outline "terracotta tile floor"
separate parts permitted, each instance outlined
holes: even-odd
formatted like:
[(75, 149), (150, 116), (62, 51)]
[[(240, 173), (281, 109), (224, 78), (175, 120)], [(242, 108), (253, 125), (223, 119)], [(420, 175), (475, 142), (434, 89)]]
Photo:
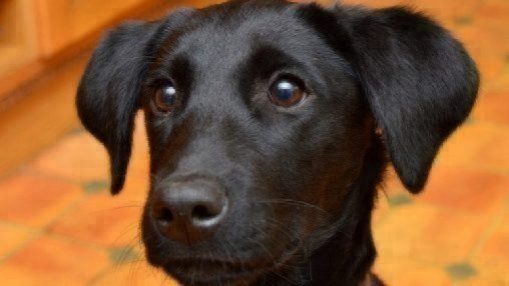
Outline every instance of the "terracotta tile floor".
[[(374, 220), (374, 229), (379, 255), (375, 269), (391, 285), (509, 285), (509, 0), (428, 0), (424, 1), (354, 0), (346, 2), (362, 3), (378, 7), (401, 3), (424, 9), (450, 29), (464, 42), (480, 67), (483, 78), (481, 95), (472, 117), (466, 125), (453, 135), (442, 150), (433, 171), (426, 191), (419, 197), (408, 196), (393, 175), (387, 185), (386, 195), (382, 196)], [(147, 187), (147, 149), (143, 129), (136, 130), (134, 153), (125, 190), (114, 199), (107, 194), (107, 163), (105, 150), (82, 129), (71, 133), (10, 176), (0, 181), (0, 285), (174, 285), (175, 283), (145, 262), (139, 239), (138, 221)]]

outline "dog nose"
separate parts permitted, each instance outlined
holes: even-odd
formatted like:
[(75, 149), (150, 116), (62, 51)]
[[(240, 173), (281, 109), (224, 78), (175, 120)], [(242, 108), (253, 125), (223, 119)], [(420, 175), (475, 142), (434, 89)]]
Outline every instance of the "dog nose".
[(210, 181), (201, 180), (190, 182), (176, 182), (171, 184), (165, 189), (156, 191), (151, 207), (152, 217), (161, 234), (172, 240), (178, 241), (189, 244), (194, 244), (203, 240), (212, 235), (224, 219), (227, 209), (227, 199), (224, 189), (217, 183)]

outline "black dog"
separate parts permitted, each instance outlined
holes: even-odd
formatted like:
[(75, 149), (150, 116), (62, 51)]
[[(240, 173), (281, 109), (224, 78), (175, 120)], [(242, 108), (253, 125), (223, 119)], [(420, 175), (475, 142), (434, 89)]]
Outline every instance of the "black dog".
[(96, 50), (82, 79), (77, 98), (78, 113), (86, 128), (105, 145), (111, 158), (112, 193), (116, 195), (122, 188), (131, 150), (134, 115), (140, 107), (145, 112), (151, 159), (151, 187), (145, 209), (142, 226), (148, 260), (187, 285), (377, 285), (376, 279), (369, 274), (375, 255), (370, 225), (370, 218), (386, 163), (391, 161), (405, 186), (413, 193), (418, 193), (424, 186), (434, 158), (441, 144), (468, 115), (476, 98), (479, 80), (475, 65), (459, 42), (429, 18), (401, 7), (376, 10), (344, 6), (325, 9), (313, 4), (297, 4), (279, 0), (249, 0), (230, 2), (198, 10), (189, 9), (177, 10), (161, 21), (128, 23), (109, 33)]

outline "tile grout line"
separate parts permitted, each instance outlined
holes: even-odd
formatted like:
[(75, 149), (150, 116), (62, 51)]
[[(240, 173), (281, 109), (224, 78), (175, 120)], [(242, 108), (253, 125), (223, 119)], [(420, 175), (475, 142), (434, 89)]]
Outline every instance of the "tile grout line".
[(31, 232), (43, 231), (43, 228), (35, 227), (30, 226), (22, 224), (15, 222), (10, 221), (3, 219), (0, 218), (0, 225), (3, 225), (20, 229)]
[[(470, 123), (472, 124), (476, 124), (482, 123), (494, 128), (501, 129), (509, 128), (509, 124), (499, 122), (484, 118), (479, 118), (475, 117), (475, 114), (472, 114), (472, 117), (469, 117), (474, 119), (474, 122)], [(461, 128), (460, 126), (459, 128)]]
[(0, 175), (0, 181), (3, 181), (15, 175), (24, 171), (29, 165), (51, 149), (58, 145), (62, 141), (72, 136), (76, 133), (83, 132), (83, 127), (79, 128), (75, 128), (66, 132), (62, 134), (52, 142), (43, 147), (38, 151), (33, 154), (32, 155), (31, 159), (24, 161), (20, 164), (16, 166), (12, 166), (11, 170), (4, 173)]
[(1, 257), (0, 258), (0, 265), (4, 264), (5, 263), (17, 253), (23, 249), (32, 242), (43, 235), (45, 231), (40, 230), (38, 231), (33, 234), (22, 243), (16, 247), (15, 247), (10, 251), (6, 254)]
[(72, 208), (76, 206), (85, 196), (82, 194), (71, 203), (51, 221), (45, 225), (39, 228), (32, 228), (25, 225), (21, 224), (14, 223), (2, 220), (1, 222), (12, 225), (20, 226), (26, 229), (32, 229), (36, 231), (36, 232), (31, 238), (27, 240), (19, 246), (15, 248), (6, 255), (0, 259), (0, 264), (2, 264), (9, 260), (10, 258), (23, 249), (30, 243), (44, 234), (48, 233), (48, 227)]
[[(84, 195), (82, 194), (71, 203), (51, 221), (40, 228), (32, 228), (37, 231), (32, 237), (23, 243), (18, 247), (11, 251), (6, 255), (0, 259), (0, 264), (2, 264), (9, 260), (13, 256), (24, 248), (30, 243), (44, 234), (49, 234), (51, 233), (48, 229), (56, 220), (60, 218), (66, 213), (76, 206), (80, 202), (84, 199)], [(27, 229), (32, 229), (29, 227), (22, 224), (14, 223), (2, 220), (0, 222), (12, 225), (21, 226)]]
[[(96, 283), (99, 281), (108, 274), (110, 273), (114, 273), (116, 271), (120, 269), (118, 268), (124, 265), (130, 265), (130, 270), (135, 263), (143, 262), (147, 262), (145, 258), (139, 258), (139, 257), (134, 260), (130, 260), (123, 262), (122, 261), (118, 262), (111, 262), (110, 260), (110, 265), (106, 267), (101, 271), (100, 271), (92, 278), (85, 284), (88, 285), (97, 285)], [(128, 271), (131, 272), (131, 270)], [(140, 243), (139, 241), (138, 244)]]
[(87, 286), (91, 286), (96, 285), (97, 282), (102, 278), (106, 276), (106, 274), (110, 273), (110, 272), (114, 271), (114, 269), (115, 265), (109, 265), (100, 271), (93, 277), (88, 281), (86, 283)]
[[(479, 233), (484, 233), (477, 243), (473, 246), (473, 250), (468, 253), (465, 259), (469, 263), (476, 250), (478, 251), (484, 244), (489, 237), (489, 236), (498, 225), (502, 223), (503, 216), (506, 212), (505, 209), (509, 208), (509, 196), (507, 197), (504, 196), (503, 199), (504, 203), (499, 207), (502, 209), (497, 209), (491, 216), (489, 220), (490, 224), (488, 228)], [(454, 208), (437, 205), (427, 202), (422, 202), (414, 199), (414, 205), (421, 205), (427, 207), (433, 208), (437, 210), (442, 210), (452, 212), (461, 215), (475, 216), (476, 215), (468, 212), (469, 211)], [(443, 268), (448, 264), (443, 264), (438, 262), (427, 259), (421, 259), (413, 257), (402, 255), (390, 255), (390, 257), (411, 259), (411, 260), (424, 265), (439, 267)], [(457, 280), (456, 278), (452, 278), (451, 285), (453, 286), (458, 285), (461, 281)], [(390, 208), (383, 217), (387, 217), (392, 208)], [(376, 225), (381, 225), (383, 222), (381, 218)], [(491, 277), (494, 279), (499, 279), (499, 277)], [(399, 206), (402, 207), (407, 207), (405, 206)]]
[[(420, 258), (417, 258), (413, 256), (397, 255), (392, 254), (388, 255), (384, 255), (385, 259), (388, 259), (392, 261), (401, 259), (406, 259), (413, 262), (423, 266), (426, 266), (442, 270), (442, 272), (445, 267), (447, 267), (447, 264), (440, 263), (438, 262)], [(451, 278), (451, 286), (457, 285), (457, 283), (463, 282), (454, 278)], [(499, 281), (501, 277), (496, 277), (492, 276), (488, 278), (491, 281)], [(376, 259), (375, 264), (381, 264)], [(380, 274), (384, 274), (382, 273), (377, 273)]]
[(388, 210), (384, 216), (393, 209), (409, 207), (415, 205), (419, 205), (421, 206), (434, 208), (435, 210), (439, 210), (443, 211), (452, 212), (459, 215), (468, 216), (472, 216), (479, 217), (479, 216), (466, 210), (457, 207), (449, 206), (451, 205), (446, 206), (426, 201), (422, 201), (419, 199), (419, 195), (420, 194), (416, 195), (408, 194), (411, 199), (413, 203), (412, 204), (396, 206), (389, 206)]
[(450, 167), (448, 168), (455, 167), (461, 167), (470, 170), (475, 171), (479, 171), (488, 172), (499, 175), (505, 177), (509, 177), (509, 169), (505, 168), (500, 168), (502, 169), (490, 167), (480, 166), (471, 167), (471, 164), (457, 164), (447, 163), (447, 161), (442, 161), (441, 163), (440, 161), (440, 166), (445, 167)]
[(507, 211), (506, 210), (509, 205), (509, 200), (507, 197), (504, 199), (504, 203), (500, 210), (495, 214), (490, 223), (485, 230), (481, 235), (478, 241), (468, 255), (467, 258), (468, 261), (472, 260), (481, 250), (484, 245), (485, 245), (491, 234), (493, 234), (497, 227), (502, 224), (503, 218)]
[(86, 196), (87, 195), (83, 194), (83, 190), (81, 190), (81, 192), (79, 196), (71, 203), (57, 215), (44, 226), (43, 229), (48, 230), (61, 218), (63, 217), (74, 209), (82, 202), (85, 200)]
[[(108, 252), (111, 247), (80, 239), (78, 239), (57, 233), (50, 230), (53, 225), (66, 214), (70, 212), (76, 208), (76, 206), (83, 202), (88, 196), (82, 192), (79, 196), (50, 221), (41, 227), (33, 227), (9, 221), (1, 220), (0, 218), (0, 224), (9, 225), (29, 231), (34, 232), (34, 234), (22, 244), (15, 248), (6, 255), (0, 257), (0, 264), (1, 264), (7, 261), (14, 255), (36, 239), (44, 235), (65, 240), (69, 242), (76, 243), (83, 246), (91, 247), (99, 251)], [(79, 181), (70, 179), (64, 177), (38, 170), (29, 166), (30, 162), (29, 162), (24, 166), (19, 168), (12, 176), (16, 176), (17, 174), (24, 173), (30, 175), (39, 176), (48, 178), (75, 185), (81, 188), (83, 183)]]
[(64, 176), (58, 175), (51, 172), (42, 171), (37, 168), (27, 166), (26, 169), (22, 170), (24, 172), (29, 175), (44, 176), (48, 178), (61, 181), (66, 183), (73, 184), (80, 186), (87, 182), (88, 181), (93, 181), (91, 180), (78, 180), (67, 178)]
[[(501, 225), (504, 216), (506, 212), (506, 209), (509, 205), (509, 198), (505, 198), (504, 203), (501, 207), (501, 209), (494, 214), (489, 224), (481, 234), (477, 242), (472, 248), (468, 255), (466, 256), (465, 261), (470, 263), (475, 260), (474, 257), (480, 252), (482, 248), (486, 243), (489, 238), (493, 233), (499, 225)], [(457, 286), (461, 282), (457, 278), (453, 278), (452, 286)], [(490, 277), (493, 278), (495, 277)]]
[[(114, 273), (118, 268), (120, 265), (121, 264), (110, 263), (110, 265), (106, 267), (102, 270), (100, 271), (92, 278), (87, 282), (86, 281), (86, 285), (90, 286), (97, 285), (96, 283), (99, 281), (108, 274), (110, 273)], [(146, 261), (144, 260), (135, 260), (137, 261), (129, 262), (127, 263), (132, 264), (142, 261)]]

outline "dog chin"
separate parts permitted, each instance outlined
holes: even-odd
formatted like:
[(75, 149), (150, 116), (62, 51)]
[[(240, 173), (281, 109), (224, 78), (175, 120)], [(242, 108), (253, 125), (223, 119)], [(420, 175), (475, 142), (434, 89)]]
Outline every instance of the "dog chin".
[(212, 260), (207, 258), (179, 259), (174, 259), (163, 261), (156, 261), (148, 255), (147, 257), (150, 263), (155, 266), (161, 268), (170, 276), (174, 278), (184, 285), (188, 286), (200, 286), (205, 285), (209, 286), (222, 285), (232, 286), (251, 285), (263, 276), (277, 272), (282, 265), (287, 265), (295, 256), (299, 249), (294, 248), (289, 251), (284, 252), (279, 257), (268, 260), (254, 260), (244, 261), (220, 260), (222, 259)]
[(267, 268), (247, 267), (241, 263), (235, 264), (224, 262), (198, 260), (196, 261), (174, 261), (161, 266), (166, 273), (177, 280), (183, 285), (196, 286), (213, 286), (217, 285), (240, 286), (250, 285), (261, 276), (269, 271)]

